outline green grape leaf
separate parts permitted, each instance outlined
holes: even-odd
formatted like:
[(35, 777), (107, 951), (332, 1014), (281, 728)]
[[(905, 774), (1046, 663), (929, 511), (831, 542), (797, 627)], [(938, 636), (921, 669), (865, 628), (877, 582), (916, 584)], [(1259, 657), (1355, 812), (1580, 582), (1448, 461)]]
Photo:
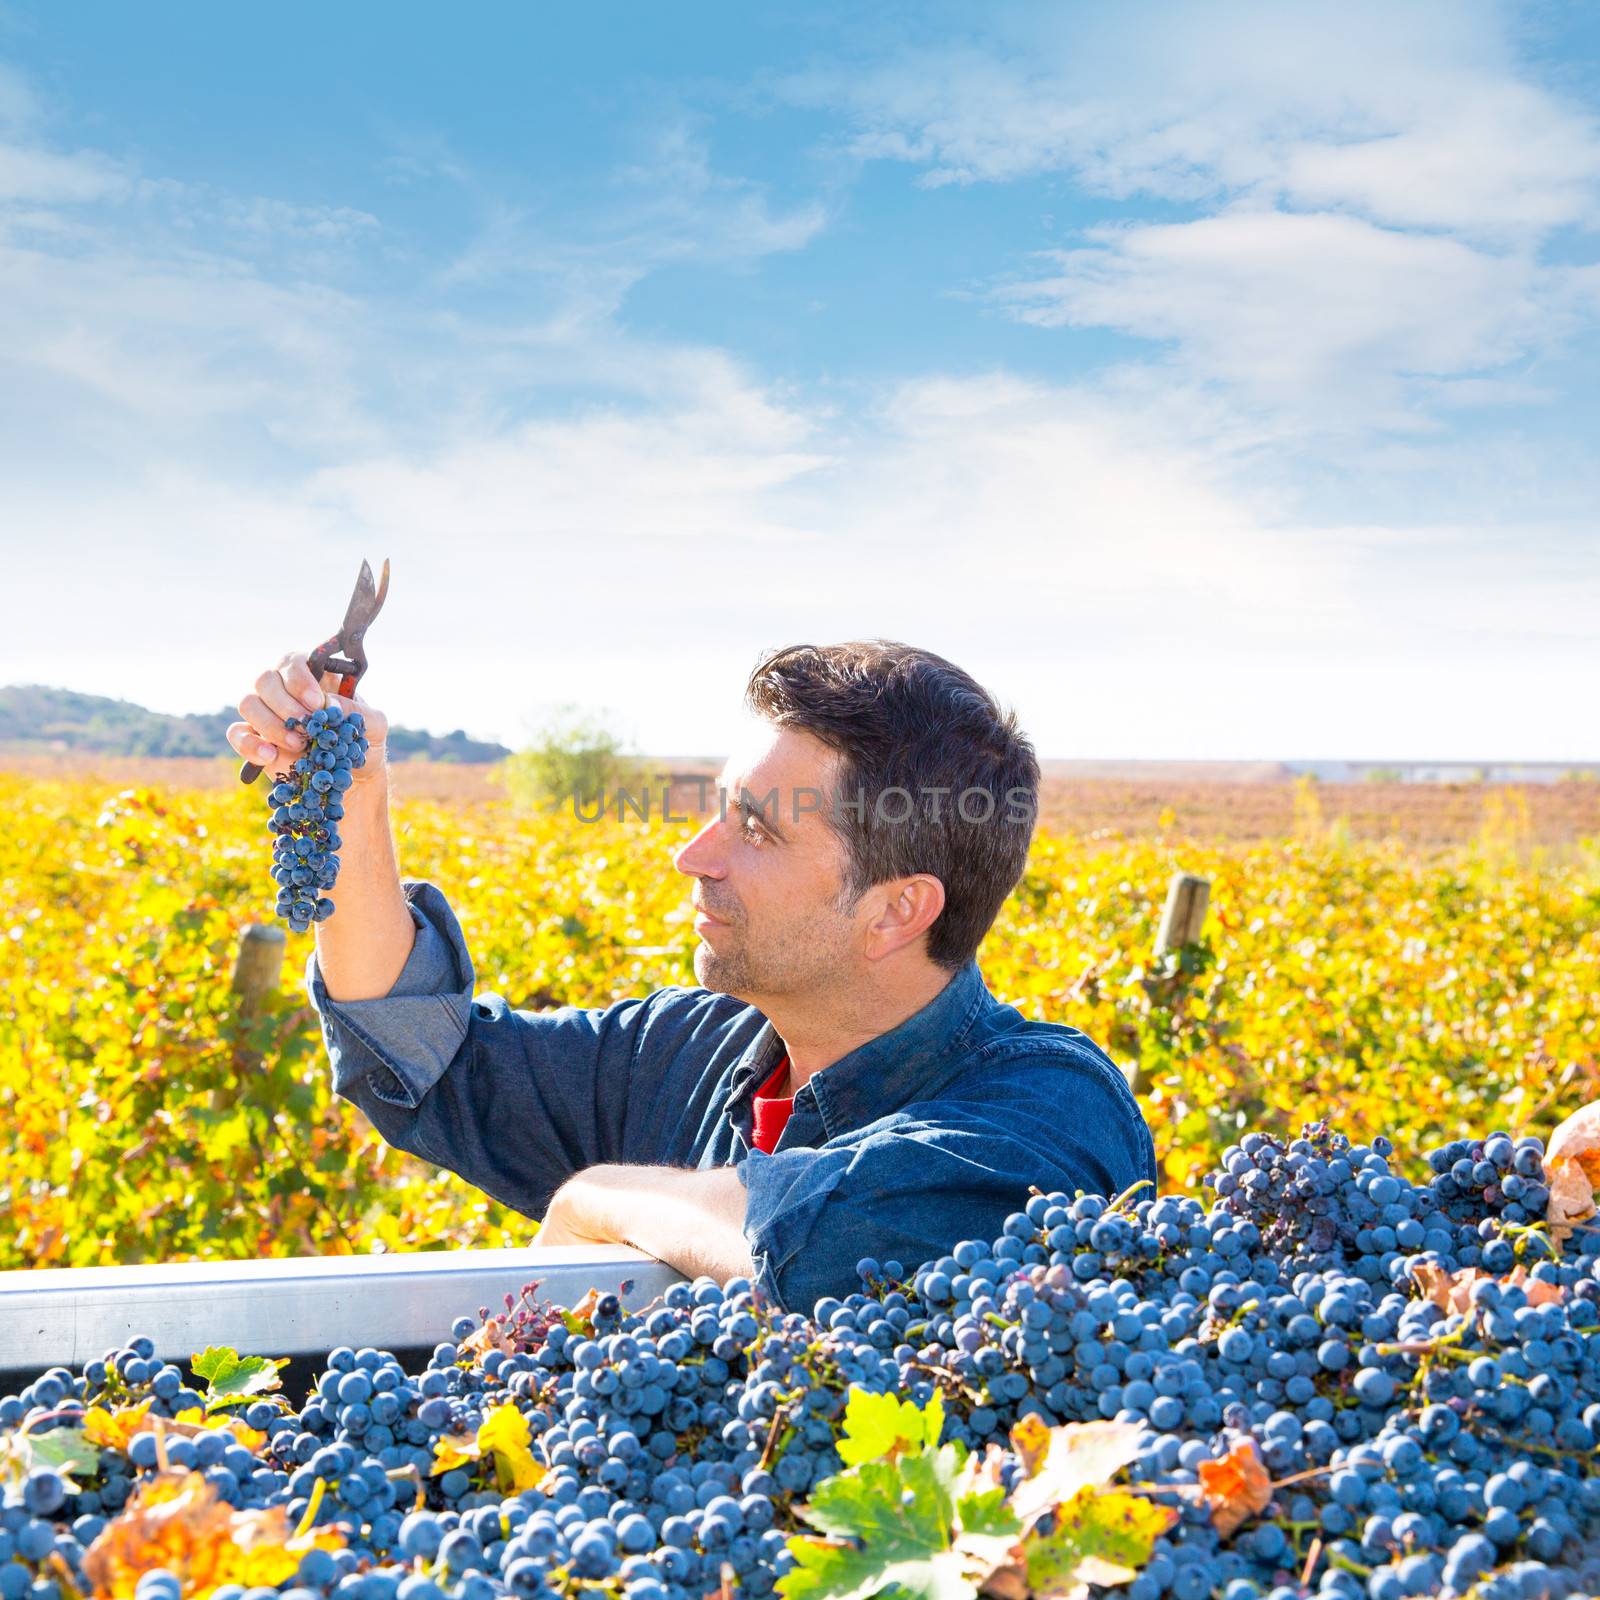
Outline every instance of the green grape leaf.
[(1020, 1520), (1007, 1501), (1004, 1490), (999, 1488), (958, 1496), (955, 1505), (956, 1520), (965, 1534), (1001, 1535), (1020, 1536), (1022, 1529)]
[(81, 1428), (57, 1427), (44, 1432), (13, 1433), (0, 1440), (0, 1457), (10, 1475), (23, 1480), (32, 1472), (52, 1468), (64, 1478), (71, 1493), (81, 1488), (78, 1478), (93, 1477), (99, 1470), (101, 1454), (99, 1448), (89, 1442)]
[(76, 1489), (76, 1477), (92, 1477), (99, 1471), (101, 1453), (99, 1448), (88, 1442), (81, 1428), (57, 1428), (41, 1435), (28, 1435), (35, 1467), (53, 1467)]
[[(967, 1452), (954, 1442), (936, 1450), (924, 1442), (918, 1453), (862, 1463), (818, 1484), (800, 1515), (830, 1538), (795, 1537), (789, 1546), (798, 1564), (777, 1586), (787, 1600), (857, 1600), (893, 1588), (897, 1600), (972, 1600), (979, 1582), (1011, 1558), (1021, 1527), (998, 1489), (960, 1491)], [(930, 1421), (922, 1433), (925, 1442), (934, 1430)]]
[(230, 1347), (211, 1346), (193, 1356), (191, 1364), (194, 1375), (207, 1384), (205, 1399), (207, 1411), (244, 1403), (253, 1396), (277, 1389), (282, 1385), (278, 1370), (289, 1364), (287, 1359), (271, 1360), (257, 1356), (242, 1357)]
[(911, 1558), (950, 1547), (955, 1508), (948, 1481), (942, 1480), (931, 1452), (905, 1458), (897, 1462), (871, 1461), (818, 1483), (800, 1514), (813, 1526), (833, 1538), (858, 1538), (870, 1547), (881, 1547), (888, 1559)]
[(939, 1453), (950, 1458), (946, 1466), (960, 1465), (949, 1477), (959, 1534), (956, 1545), (978, 1565), (980, 1579), (986, 1580), (999, 1569), (1015, 1565), (1018, 1556), (1017, 1547), (1024, 1527), (1008, 1500), (1000, 1479), (1002, 1453), (992, 1444), (984, 1454), (964, 1455), (954, 1440)]
[(854, 1466), (925, 1446), (937, 1446), (944, 1419), (942, 1395), (936, 1389), (926, 1409), (892, 1394), (872, 1394), (856, 1386), (849, 1387), (844, 1417), (844, 1432), (836, 1447), (846, 1466)]
[(978, 1589), (967, 1573), (964, 1558), (953, 1550), (938, 1551), (916, 1558), (886, 1559), (883, 1552), (797, 1535), (787, 1542), (797, 1564), (776, 1582), (776, 1592), (786, 1600), (860, 1600), (892, 1590), (898, 1600), (908, 1596), (918, 1600), (972, 1600)]
[(1023, 1544), (1027, 1589), (1038, 1600), (1074, 1600), (1088, 1593), (1088, 1584), (1107, 1586), (1129, 1582), (1149, 1560), (1155, 1539), (1170, 1528), (1180, 1515), (1175, 1507), (1158, 1504), (1144, 1496), (1086, 1487), (1057, 1509), (1053, 1531), (1047, 1534), (1032, 1533)]

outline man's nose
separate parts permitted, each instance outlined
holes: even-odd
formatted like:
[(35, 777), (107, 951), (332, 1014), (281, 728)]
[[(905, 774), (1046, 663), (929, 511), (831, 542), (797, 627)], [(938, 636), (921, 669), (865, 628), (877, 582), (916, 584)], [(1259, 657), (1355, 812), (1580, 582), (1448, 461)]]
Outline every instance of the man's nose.
[(715, 842), (718, 823), (717, 818), (711, 818), (696, 835), (679, 848), (672, 861), (679, 872), (694, 876), (719, 877), (723, 871), (722, 856)]

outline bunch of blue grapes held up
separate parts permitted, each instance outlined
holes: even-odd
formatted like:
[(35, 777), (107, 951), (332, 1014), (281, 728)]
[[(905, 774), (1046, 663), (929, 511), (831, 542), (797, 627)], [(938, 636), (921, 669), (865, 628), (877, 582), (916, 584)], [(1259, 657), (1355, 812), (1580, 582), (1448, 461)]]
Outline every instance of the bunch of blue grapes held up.
[(334, 914), (332, 894), (340, 865), (337, 853), (342, 843), (337, 823), (346, 815), (342, 798), (353, 782), (353, 772), (364, 765), (369, 747), (360, 711), (345, 713), (337, 701), (333, 700), (305, 718), (288, 717), (285, 727), (303, 734), (308, 747), (278, 779), (267, 797), (273, 809), (268, 828), (275, 837), (272, 877), (279, 886), (275, 910), (297, 933)]

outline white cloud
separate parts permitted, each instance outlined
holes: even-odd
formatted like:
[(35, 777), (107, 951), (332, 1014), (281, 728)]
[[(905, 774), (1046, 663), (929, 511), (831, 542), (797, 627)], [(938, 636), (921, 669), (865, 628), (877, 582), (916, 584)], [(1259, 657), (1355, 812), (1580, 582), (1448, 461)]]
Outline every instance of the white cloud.
[(619, 189), (636, 191), (643, 203), (637, 213), (629, 206), (630, 233), (656, 241), (650, 248), (665, 255), (715, 260), (741, 260), (802, 249), (825, 227), (826, 208), (814, 199), (786, 211), (775, 210), (763, 185), (713, 171), (705, 139), (697, 136), (687, 120), (681, 117), (657, 131), (645, 161), (623, 167), (614, 177)]
[(131, 182), (125, 168), (96, 151), (67, 152), (50, 148), (40, 135), (45, 109), (27, 79), (10, 65), (0, 61), (0, 230), (4, 230), (8, 210), (22, 204), (77, 205), (125, 192)]
[[(323, 469), (303, 486), (309, 502), (332, 508), (345, 524), (392, 532), (423, 549), (445, 532), (455, 554), (504, 568), (523, 552), (549, 581), (585, 581), (598, 547), (628, 565), (666, 552), (673, 563), (710, 555), (718, 566), (765, 542), (792, 542), (795, 531), (772, 519), (765, 497), (825, 463), (808, 418), (779, 404), (716, 352), (653, 352), (642, 344), (631, 351), (637, 365), (656, 365), (653, 401), (579, 406), (561, 415), (455, 440), (423, 459), (390, 452)], [(492, 608), (510, 595), (484, 598)]]
[(929, 183), (1004, 181), (1043, 172), (1070, 172), (1094, 191), (1195, 201), (1247, 194), (1259, 203), (1347, 207), (1380, 221), (1498, 231), (1594, 220), (1600, 203), (1600, 126), (1586, 110), (1525, 79), (1499, 6), (1469, 3), (1307, 3), (1288, 8), (1262, 0), (1235, 0), (1199, 7), (1172, 1), (1132, 8), (994, 7), (992, 38), (919, 48), (855, 69), (812, 70), (787, 79), (786, 92), (803, 101), (843, 106), (855, 119), (852, 145), (862, 155), (924, 164)]
[(1286, 408), (1302, 425), (1414, 427), (1439, 406), (1506, 397), (1525, 382), (1512, 368), (1560, 343), (1600, 305), (1584, 271), (1551, 261), (1543, 249), (1557, 230), (1600, 226), (1600, 124), (1588, 109), (1538, 82), (1518, 56), (1500, 8), (1484, 4), (1274, 4), (1261, 0), (1195, 6), (1178, 2), (1134, 8), (1000, 8), (990, 39), (943, 43), (849, 70), (814, 71), (788, 80), (791, 97), (844, 109), (857, 155), (918, 164), (925, 184), (1000, 182), (1060, 172), (1090, 194), (1158, 198), (1200, 215), (1089, 230), (1082, 247), (1050, 253), (1052, 274), (1018, 273), (995, 287), (996, 302), (1040, 326), (1105, 327), (1173, 344), (1186, 370)]
[(1493, 371), (1546, 344), (1555, 344), (1570, 327), (1574, 282), (1565, 274), (1540, 271), (1526, 256), (1490, 254), (1445, 235), (1394, 231), (1343, 215), (1237, 209), (1195, 222), (1093, 229), (1088, 247), (1052, 254), (1054, 274), (1008, 285), (997, 293), (1023, 319), (1047, 327), (1106, 326), (1151, 339), (1173, 341), (1186, 365), (1290, 408), (1389, 407), (1392, 421), (1402, 416), (1400, 379), (1458, 377)]
[(12, 205), (19, 202), (76, 205), (124, 193), (128, 186), (127, 177), (112, 163), (91, 153), (62, 154), (9, 142), (0, 142), (0, 205)]
[(226, 225), (254, 235), (300, 234), (321, 240), (347, 240), (379, 228), (378, 218), (367, 212), (344, 206), (303, 206), (261, 196), (238, 199), (224, 195), (218, 198), (216, 213)]
[(39, 114), (38, 98), (23, 74), (5, 62), (0, 62), (0, 129), (18, 128), (34, 122)]
[(1293, 205), (1346, 207), (1381, 222), (1498, 237), (1536, 236), (1566, 225), (1591, 225), (1596, 221), (1600, 176), (1600, 130), (1591, 116), (1530, 85), (1499, 76), (1462, 76), (1425, 82), (1421, 103), (1397, 106), (1364, 137), (1299, 139), (1281, 151), (1277, 179), (1282, 194)]
[[(440, 274), (440, 286), (533, 281), (550, 287), (569, 320), (575, 313), (588, 323), (607, 320), (620, 310), (629, 291), (651, 272), (671, 263), (696, 263), (737, 267), (804, 248), (828, 223), (827, 207), (812, 199), (786, 209), (776, 205), (765, 185), (714, 170), (706, 143), (682, 115), (657, 126), (638, 156), (614, 169), (588, 205), (565, 217), (560, 231), (526, 208), (484, 196), (482, 226)], [(475, 192), (478, 179), (452, 162), (435, 163), (429, 168)]]
[(147, 254), (103, 235), (65, 250), (0, 242), (0, 411), (11, 446), (5, 453), (12, 482), (60, 471), (52, 449), (38, 459), (38, 441), (77, 439), (81, 467), (135, 471), (193, 451), (219, 450), (234, 459), (260, 447), (262, 428), (281, 444), (324, 448), (349, 441), (357, 424), (347, 363), (365, 318), (358, 304), (336, 290), (312, 284), (282, 284), (257, 276), (243, 261), (205, 252)]

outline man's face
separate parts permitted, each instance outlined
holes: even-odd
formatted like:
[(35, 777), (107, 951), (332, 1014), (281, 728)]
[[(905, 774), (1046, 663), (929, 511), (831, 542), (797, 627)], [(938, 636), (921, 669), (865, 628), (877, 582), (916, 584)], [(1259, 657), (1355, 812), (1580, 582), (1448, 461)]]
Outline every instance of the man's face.
[(858, 923), (866, 914), (865, 901), (852, 916), (838, 908), (846, 862), (845, 848), (823, 815), (832, 802), (836, 755), (810, 733), (758, 723), (724, 768), (719, 783), (726, 792), (725, 816), (715, 789), (707, 794), (713, 808), (710, 820), (675, 856), (674, 865), (697, 880), (691, 898), (715, 922), (696, 915), (695, 973), (702, 986), (761, 1006), (765, 1000), (849, 984), (864, 964)]

